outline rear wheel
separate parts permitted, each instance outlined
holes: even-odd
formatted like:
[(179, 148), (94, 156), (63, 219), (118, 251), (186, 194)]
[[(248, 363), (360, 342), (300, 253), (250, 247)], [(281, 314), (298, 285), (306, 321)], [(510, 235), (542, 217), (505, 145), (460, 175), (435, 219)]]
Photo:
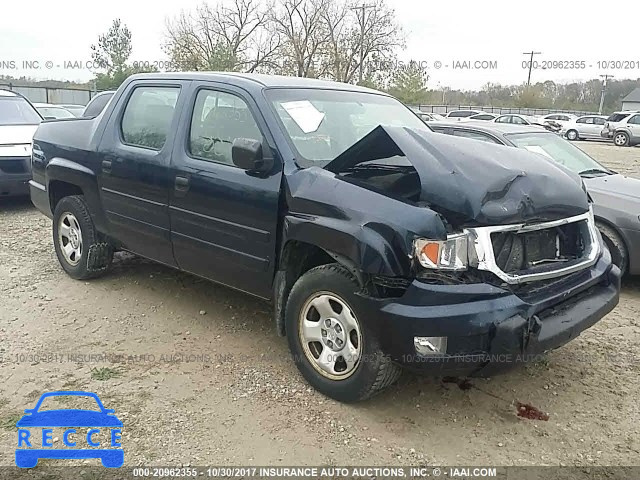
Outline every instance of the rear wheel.
[(337, 264), (318, 266), (304, 274), (292, 288), (286, 307), (286, 329), (289, 346), (296, 364), (303, 376), (316, 390), (334, 399), (345, 402), (353, 402), (366, 399), (395, 382), (401, 374), (401, 369), (382, 352), (376, 333), (363, 319), (357, 308), (358, 300), (355, 294), (360, 288), (357, 282), (345, 268)]
[(569, 130), (568, 132), (567, 130), (566, 136), (568, 140), (573, 141), (578, 140), (579, 138), (578, 132), (575, 130)]
[(621, 272), (625, 274), (628, 267), (628, 254), (625, 243), (619, 234), (611, 227), (602, 223), (597, 223), (596, 225), (603, 237), (603, 239), (611, 254), (613, 263), (620, 268)]
[(86, 279), (98, 276), (103, 273), (110, 267), (113, 256), (113, 247), (95, 228), (87, 206), (82, 196), (68, 196), (59, 201), (55, 208), (53, 222), (53, 237), (56, 254), (63, 269), (74, 279)]
[(614, 135), (613, 140), (615, 145), (620, 147), (629, 146), (629, 135), (628, 135), (624, 132), (616, 132)]

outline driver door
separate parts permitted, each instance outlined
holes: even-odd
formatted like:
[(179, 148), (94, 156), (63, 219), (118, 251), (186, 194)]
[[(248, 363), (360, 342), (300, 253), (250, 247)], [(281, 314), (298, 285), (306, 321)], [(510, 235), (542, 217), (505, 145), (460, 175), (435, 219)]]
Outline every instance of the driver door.
[(250, 138), (262, 141), (264, 156), (271, 155), (276, 149), (265, 123), (252, 99), (241, 90), (225, 85), (203, 83), (196, 86), (182, 122), (181, 137), (175, 143), (170, 172), (172, 183), (169, 206), (172, 242), (176, 261), (182, 269), (217, 282), (266, 298), (270, 297), (275, 265), (276, 232), (278, 223), (278, 210), (282, 170), (277, 158), (274, 167), (268, 175), (256, 176), (234, 165), (231, 156), (231, 146), (235, 138)]

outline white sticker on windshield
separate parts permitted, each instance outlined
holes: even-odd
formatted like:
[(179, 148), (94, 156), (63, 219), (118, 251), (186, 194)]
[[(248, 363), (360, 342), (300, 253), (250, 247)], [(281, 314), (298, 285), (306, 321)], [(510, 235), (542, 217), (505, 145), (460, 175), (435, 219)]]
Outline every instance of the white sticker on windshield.
[(542, 147), (534, 145), (529, 145), (524, 147), (525, 149), (534, 153), (542, 154), (543, 155), (551, 159), (553, 159), (553, 157), (548, 153)]
[(315, 106), (310, 101), (305, 100), (303, 101), (296, 101), (281, 103), (282, 106), (305, 134), (317, 131), (325, 116), (325, 114), (317, 110)]

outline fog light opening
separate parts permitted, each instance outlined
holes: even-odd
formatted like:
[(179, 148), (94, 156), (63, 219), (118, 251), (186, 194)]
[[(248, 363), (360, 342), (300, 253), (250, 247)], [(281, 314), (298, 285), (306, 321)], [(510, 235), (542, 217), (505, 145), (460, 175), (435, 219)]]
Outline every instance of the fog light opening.
[(447, 349), (447, 337), (414, 337), (414, 346), (416, 353), (420, 355), (424, 355), (445, 354)]

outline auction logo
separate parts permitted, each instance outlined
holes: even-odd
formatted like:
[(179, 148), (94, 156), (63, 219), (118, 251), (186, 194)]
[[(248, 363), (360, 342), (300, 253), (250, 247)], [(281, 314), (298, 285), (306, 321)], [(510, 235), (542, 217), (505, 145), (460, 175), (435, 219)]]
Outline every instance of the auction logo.
[[(26, 414), (17, 422), (18, 432), (18, 447), (15, 453), (15, 464), (21, 468), (34, 468), (40, 459), (87, 459), (100, 458), (104, 467), (115, 468), (121, 467), (124, 462), (124, 454), (121, 443), (122, 422), (114, 415), (114, 410), (105, 408), (98, 396), (94, 393), (79, 391), (57, 391), (43, 394), (33, 409), (25, 409)], [(50, 397), (83, 397), (93, 405), (94, 400), (99, 409), (41, 409), (43, 402)], [(54, 448), (54, 443), (58, 442), (58, 437), (54, 437), (54, 429), (61, 430), (64, 448)]]

